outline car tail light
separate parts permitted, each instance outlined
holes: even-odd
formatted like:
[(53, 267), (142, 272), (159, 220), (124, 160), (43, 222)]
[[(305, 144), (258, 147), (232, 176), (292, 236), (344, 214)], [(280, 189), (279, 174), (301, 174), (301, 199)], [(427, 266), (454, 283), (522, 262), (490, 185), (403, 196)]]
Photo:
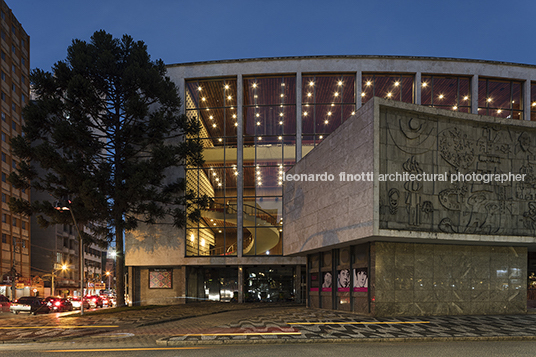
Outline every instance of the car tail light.
[(59, 301), (57, 303), (56, 301), (54, 305), (59, 307), (61, 304)]

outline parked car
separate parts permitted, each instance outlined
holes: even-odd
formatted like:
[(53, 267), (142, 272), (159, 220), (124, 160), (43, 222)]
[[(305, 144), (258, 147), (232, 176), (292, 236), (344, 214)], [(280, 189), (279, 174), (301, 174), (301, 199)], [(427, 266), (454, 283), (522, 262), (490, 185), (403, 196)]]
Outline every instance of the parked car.
[(82, 302), (83, 304), (84, 309), (88, 309), (90, 308), (90, 304), (88, 300), (85, 297), (83, 300), (79, 297), (71, 297), (69, 299), (73, 307), (73, 309), (81, 309)]
[(9, 312), (11, 303), (9, 299), (5, 296), (4, 295), (0, 295), (0, 313), (7, 312)]
[(101, 309), (104, 305), (103, 301), (101, 297), (97, 295), (92, 295), (94, 296), (88, 296), (86, 297), (88, 301), (90, 304), (90, 306), (95, 308), (97, 307), (101, 307)]
[(33, 314), (42, 313), (49, 313), (50, 309), (47, 304), (43, 299), (39, 297), (26, 296), (18, 299), (13, 302), (10, 307), (10, 311), (13, 313), (18, 314), (22, 312), (25, 312)]
[(47, 304), (52, 312), (58, 312), (71, 311), (73, 310), (73, 306), (71, 302), (68, 299), (59, 297), (47, 297), (45, 300)]

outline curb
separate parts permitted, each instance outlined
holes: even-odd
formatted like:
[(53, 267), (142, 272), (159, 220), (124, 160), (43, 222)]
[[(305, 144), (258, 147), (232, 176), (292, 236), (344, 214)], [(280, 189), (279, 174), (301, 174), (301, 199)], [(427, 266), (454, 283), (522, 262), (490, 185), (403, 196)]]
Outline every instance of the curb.
[(235, 345), (258, 344), (293, 344), (326, 343), (370, 343), (393, 342), (439, 342), (462, 341), (536, 341), (536, 336), (531, 335), (529, 336), (477, 336), (443, 337), (421, 337), (399, 338), (349, 338), (345, 339), (323, 338), (293, 339), (289, 338), (283, 339), (230, 340), (211, 340), (179, 341), (169, 341), (169, 337), (156, 340), (156, 344), (160, 346), (182, 346), (205, 345)]

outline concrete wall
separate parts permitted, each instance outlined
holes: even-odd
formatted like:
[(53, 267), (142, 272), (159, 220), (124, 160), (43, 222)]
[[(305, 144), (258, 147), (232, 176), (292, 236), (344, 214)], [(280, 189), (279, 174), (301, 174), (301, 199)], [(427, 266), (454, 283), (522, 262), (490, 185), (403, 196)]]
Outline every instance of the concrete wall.
[(374, 242), (372, 273), (372, 292), (376, 302), (372, 304), (372, 313), (377, 316), (465, 315), (484, 314), (517, 314), (526, 312), (527, 289), (526, 284), (527, 249), (518, 247), (504, 247), (403, 243)]
[(289, 255), (307, 252), (352, 241), (372, 234), (373, 204), (373, 181), (341, 181), (340, 174), (361, 174), (373, 171), (373, 159), (374, 107), (371, 101), (343, 124), (325, 140), (287, 172), (287, 176), (302, 175), (333, 174), (333, 181), (284, 181), (284, 228), (285, 238), (283, 244), (285, 254)]
[(165, 268), (172, 272), (172, 286), (170, 289), (166, 288), (150, 288), (149, 276), (151, 268), (145, 267), (129, 267), (129, 295), (133, 305), (169, 305), (186, 303), (186, 272), (185, 274), (186, 267), (171, 267)]

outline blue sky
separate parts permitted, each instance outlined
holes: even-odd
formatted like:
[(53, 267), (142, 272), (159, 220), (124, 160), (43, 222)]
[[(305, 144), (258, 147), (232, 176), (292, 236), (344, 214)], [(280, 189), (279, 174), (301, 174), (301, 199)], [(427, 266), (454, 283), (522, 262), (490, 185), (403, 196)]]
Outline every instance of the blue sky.
[(199, 61), (245, 58), (320, 55), (399, 55), (467, 58), (536, 64), (536, 54), (534, 18), (536, 14), (536, 0), (497, 1), (493, 0), (460, 1), (456, 0), (438, 1), (433, 0), (331, 1), (229, 0), (225, 1), (137, 0), (95, 0), (89, 1), (69, 0), (5, 0), (31, 38), (31, 67), (48, 70), (57, 61), (66, 58), (66, 49), (74, 38), (88, 40), (94, 31), (103, 29), (118, 37), (126, 33), (146, 43), (153, 59), (161, 58), (166, 64)]

